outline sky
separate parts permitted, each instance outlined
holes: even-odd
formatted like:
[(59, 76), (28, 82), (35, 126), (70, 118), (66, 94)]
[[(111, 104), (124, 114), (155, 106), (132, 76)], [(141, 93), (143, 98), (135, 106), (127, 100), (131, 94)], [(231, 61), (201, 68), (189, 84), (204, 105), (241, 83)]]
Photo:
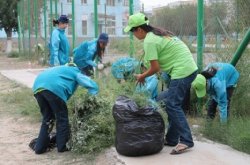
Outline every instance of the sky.
[(177, 0), (141, 0), (141, 3), (144, 3), (144, 8), (145, 10), (149, 10), (153, 8), (151, 7), (155, 7), (165, 5), (172, 2), (179, 1)]

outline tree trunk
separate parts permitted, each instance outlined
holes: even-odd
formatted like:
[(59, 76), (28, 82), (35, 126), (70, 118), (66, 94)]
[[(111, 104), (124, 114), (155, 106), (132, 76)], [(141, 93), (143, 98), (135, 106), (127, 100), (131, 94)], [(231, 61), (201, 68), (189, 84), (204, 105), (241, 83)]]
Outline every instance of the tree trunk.
[(6, 52), (6, 53), (10, 53), (12, 50), (12, 29), (5, 29), (5, 31), (7, 35), (6, 50), (5, 48)]

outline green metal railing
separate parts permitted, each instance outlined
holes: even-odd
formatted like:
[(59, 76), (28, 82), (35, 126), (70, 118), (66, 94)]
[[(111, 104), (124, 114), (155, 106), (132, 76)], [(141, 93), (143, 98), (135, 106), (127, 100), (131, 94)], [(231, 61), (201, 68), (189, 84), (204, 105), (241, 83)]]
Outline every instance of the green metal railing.
[(235, 66), (236, 66), (237, 63), (241, 57), (243, 53), (247, 47), (250, 41), (250, 28), (249, 28), (245, 36), (237, 49), (233, 57), (233, 58), (230, 63)]

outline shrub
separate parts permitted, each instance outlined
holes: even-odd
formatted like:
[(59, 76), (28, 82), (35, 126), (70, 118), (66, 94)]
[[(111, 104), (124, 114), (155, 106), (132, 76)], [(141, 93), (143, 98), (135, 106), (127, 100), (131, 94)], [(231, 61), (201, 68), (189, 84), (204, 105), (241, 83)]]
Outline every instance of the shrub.
[(7, 54), (9, 55), (6, 55), (10, 58), (15, 58), (19, 57), (19, 53), (17, 51), (13, 51)]

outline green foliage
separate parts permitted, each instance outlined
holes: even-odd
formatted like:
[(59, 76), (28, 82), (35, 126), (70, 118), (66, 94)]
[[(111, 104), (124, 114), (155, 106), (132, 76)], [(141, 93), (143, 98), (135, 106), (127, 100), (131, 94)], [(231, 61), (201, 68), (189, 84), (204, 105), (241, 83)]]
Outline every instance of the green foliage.
[(71, 128), (71, 140), (69, 144), (73, 151), (80, 153), (93, 153), (101, 151), (104, 148), (111, 146), (114, 142), (114, 127), (112, 115), (112, 103), (108, 98), (91, 96), (83, 92), (77, 95), (74, 99), (74, 111), (72, 119)]
[[(7, 93), (1, 95), (1, 99), (7, 104), (12, 106), (13, 113), (16, 113), (27, 116), (31, 116), (34, 118), (32, 119), (37, 119), (40, 117), (40, 113), (39, 108), (35, 99), (33, 95), (33, 93), (30, 89), (21, 87), (21, 89), (18, 85), (18, 88), (20, 88), (20, 90), (14, 90)], [(13, 88), (15, 88), (14, 86)]]
[(196, 6), (194, 5), (183, 5), (176, 7), (172, 8), (168, 7), (164, 7), (158, 10), (156, 10), (154, 16), (151, 20), (151, 24), (155, 26), (161, 27), (168, 30), (172, 31), (175, 35), (181, 36), (186, 35), (196, 35)]
[(250, 62), (249, 58), (250, 52), (248, 49), (247, 52), (246, 50), (237, 64), (236, 67), (240, 74), (240, 78), (236, 88), (233, 95), (231, 105), (231, 110), (233, 114), (233, 115), (240, 116), (249, 116), (250, 118), (250, 113), (249, 109), (250, 105), (249, 99), (250, 101), (250, 86), (249, 82), (250, 82), (249, 70), (250, 66)]
[(15, 58), (19, 57), (19, 53), (15, 51), (11, 51), (13, 52), (10, 52), (7, 56), (11, 58)]
[[(111, 39), (109, 46), (112, 51), (112, 53), (125, 54), (127, 54), (129, 52), (130, 48), (130, 39), (128, 38), (113, 38), (115, 39)], [(142, 44), (142, 42), (135, 38), (134, 39), (134, 46), (135, 54), (141, 54), (141, 51), (143, 47)]]
[(11, 37), (11, 35), (13, 31), (17, 31), (18, 27), (17, 18), (17, 6), (18, 0), (1, 0), (0, 3), (0, 30), (2, 27), (5, 31), (7, 35), (7, 37)]
[[(112, 114), (112, 109), (116, 99), (120, 95), (124, 95), (129, 97), (135, 100), (139, 107), (143, 107), (150, 103), (147, 96), (142, 93), (138, 94), (134, 93), (135, 87), (135, 81), (127, 81), (122, 83), (118, 83), (113, 77), (109, 76), (104, 76), (100, 79), (96, 79), (99, 85), (100, 89), (100, 93), (96, 96), (91, 96), (87, 94), (85, 89), (82, 88), (77, 90), (73, 97), (70, 100), (68, 105), (70, 112), (73, 112), (71, 122), (71, 139), (69, 145), (74, 152), (81, 153), (94, 154), (99, 152), (109, 147), (114, 144), (114, 135), (115, 127), (114, 120)], [(160, 113), (164, 114), (160, 108), (159, 109)]]
[(245, 28), (250, 27), (250, 21), (249, 17), (250, 13), (249, 7), (250, 5), (250, 1), (248, 0), (234, 0), (233, 2), (235, 9), (235, 14), (233, 16), (231, 23), (231, 27), (232, 29), (236, 29), (238, 33), (239, 32), (245, 30)]
[(248, 153), (250, 153), (250, 132), (249, 134), (250, 127), (250, 123), (249, 119), (245, 118), (237, 117), (239, 118), (231, 118), (229, 124), (225, 125), (220, 124), (218, 120), (207, 122), (205, 122), (203, 126), (202, 133), (208, 138), (214, 141), (216, 141), (229, 145), (238, 150)]

